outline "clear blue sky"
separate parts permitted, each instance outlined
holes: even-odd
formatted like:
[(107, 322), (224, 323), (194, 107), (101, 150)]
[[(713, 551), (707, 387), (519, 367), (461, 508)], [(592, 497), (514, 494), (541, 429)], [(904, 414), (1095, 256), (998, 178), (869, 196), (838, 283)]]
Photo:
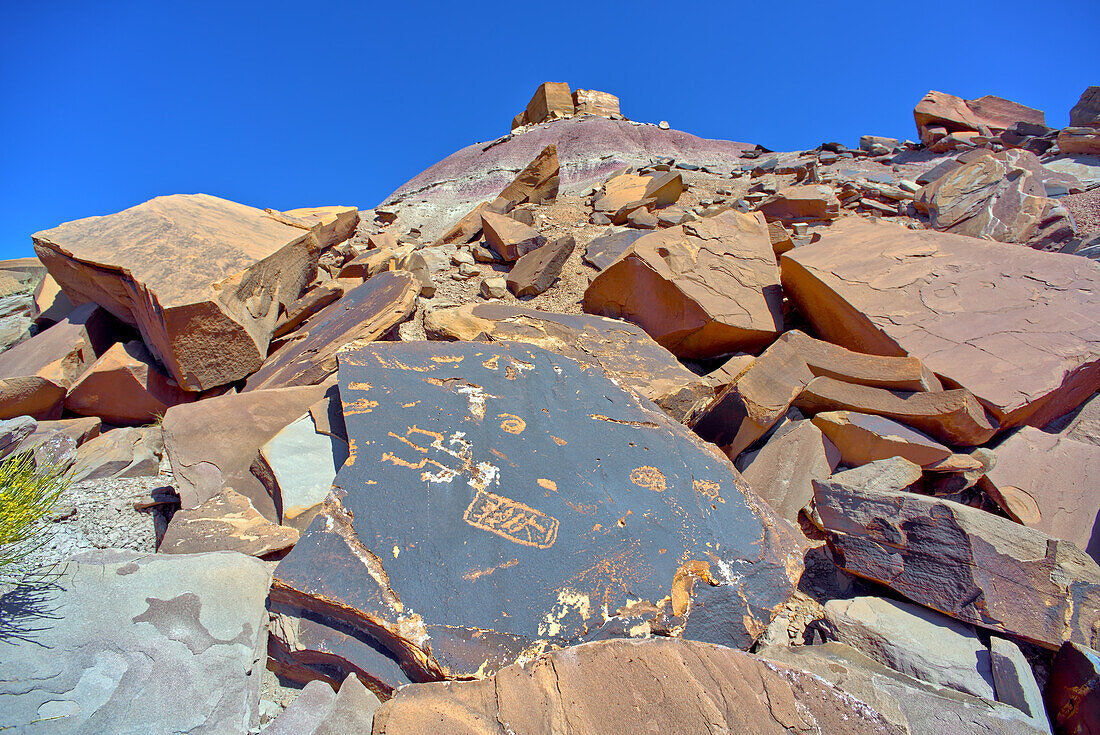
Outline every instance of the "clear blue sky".
[(160, 194), (205, 192), (260, 207), (288, 208), (326, 204), (374, 205), (406, 180), (463, 145), (503, 136), (540, 81), (551, 80), (618, 94), (624, 114), (637, 121), (661, 121), (700, 136), (761, 143), (776, 150), (811, 148), (828, 139), (854, 145), (862, 133), (913, 138), (912, 107), (930, 87), (970, 98), (993, 93), (1045, 110), (1050, 125), (1068, 125), (1068, 111), (1088, 84), (1100, 84), (1100, 1), (1037, 4), (1033, 2), (821, 2), (684, 2), (311, 2), (81, 2), (3, 0), (0, 20), (0, 258), (31, 254), (31, 233), (72, 219), (118, 211)]

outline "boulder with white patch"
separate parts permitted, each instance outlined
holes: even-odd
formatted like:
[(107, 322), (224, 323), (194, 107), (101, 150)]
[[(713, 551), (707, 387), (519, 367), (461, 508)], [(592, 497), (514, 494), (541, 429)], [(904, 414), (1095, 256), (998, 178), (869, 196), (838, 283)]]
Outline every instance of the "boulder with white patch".
[(600, 368), (520, 343), (376, 343), (341, 352), (338, 376), (351, 455), (336, 477), (332, 495), (277, 571), (273, 600), (294, 604), (366, 635), (388, 649), (413, 680), (483, 676), (548, 649), (609, 637), (676, 636), (748, 648), (787, 599), (802, 571), (802, 552), (791, 525), (775, 516), (725, 460), (648, 401), (612, 381)]

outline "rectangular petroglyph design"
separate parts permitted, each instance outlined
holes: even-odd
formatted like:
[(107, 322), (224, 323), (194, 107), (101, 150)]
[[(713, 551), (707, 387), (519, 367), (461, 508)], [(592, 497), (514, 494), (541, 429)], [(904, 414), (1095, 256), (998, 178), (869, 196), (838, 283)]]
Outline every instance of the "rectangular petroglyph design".
[(557, 519), (516, 501), (484, 490), (479, 490), (463, 515), (464, 520), (472, 526), (490, 532), (519, 544), (536, 547), (542, 549), (550, 548), (555, 542), (559, 523)]

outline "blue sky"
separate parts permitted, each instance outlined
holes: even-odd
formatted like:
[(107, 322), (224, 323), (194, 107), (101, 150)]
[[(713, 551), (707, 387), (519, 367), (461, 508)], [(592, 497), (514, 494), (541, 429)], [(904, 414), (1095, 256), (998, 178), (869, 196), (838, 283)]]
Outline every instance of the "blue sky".
[(758, 142), (777, 150), (809, 149), (828, 139), (854, 145), (862, 133), (914, 138), (912, 108), (929, 88), (969, 97), (997, 94), (1046, 111), (1048, 125), (1068, 125), (1068, 111), (1088, 84), (1100, 84), (1100, 4), (1094, 0), (1041, 5), (1030, 2), (688, 2), (313, 2), (7, 2), (0, 14), (0, 257), (31, 255), (31, 233), (79, 217), (115, 212), (160, 194), (205, 192), (260, 207), (284, 209), (325, 204), (372, 206), (415, 174), (464, 145), (501, 136), (540, 82), (550, 80), (616, 93), (627, 117), (642, 121), (668, 120), (673, 127), (706, 137)]

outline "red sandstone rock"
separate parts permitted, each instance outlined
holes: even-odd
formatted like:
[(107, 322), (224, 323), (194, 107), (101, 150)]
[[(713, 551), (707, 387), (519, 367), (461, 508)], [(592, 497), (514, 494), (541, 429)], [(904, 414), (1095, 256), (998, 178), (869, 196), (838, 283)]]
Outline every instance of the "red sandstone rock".
[(919, 135), (923, 141), (925, 129), (939, 125), (949, 132), (977, 132), (984, 128), (994, 134), (1001, 132), (1017, 121), (1045, 125), (1045, 116), (1042, 112), (990, 94), (974, 100), (966, 100), (943, 92), (930, 91), (918, 104), (914, 110), (914, 117)]
[(198, 394), (182, 390), (158, 365), (140, 340), (112, 345), (69, 389), (65, 398), (65, 408), (78, 415), (99, 417), (108, 424), (121, 425), (140, 425), (152, 422), (164, 414), (169, 407), (195, 400)]
[(807, 221), (837, 219), (840, 215), (840, 203), (831, 187), (823, 185), (805, 185), (788, 187), (768, 197), (757, 206), (757, 211), (762, 212), (769, 222), (776, 221), (785, 223)]

